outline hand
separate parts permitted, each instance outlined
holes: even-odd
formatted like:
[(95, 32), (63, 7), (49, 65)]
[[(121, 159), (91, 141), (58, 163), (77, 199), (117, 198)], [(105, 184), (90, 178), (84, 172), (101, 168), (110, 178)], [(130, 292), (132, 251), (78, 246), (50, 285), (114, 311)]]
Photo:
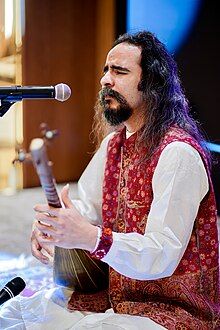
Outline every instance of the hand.
[(46, 245), (41, 244), (43, 243), (39, 243), (40, 239), (40, 238), (42, 235), (42, 234), (36, 227), (36, 221), (33, 226), (33, 228), (31, 236), (31, 249), (32, 255), (38, 259), (40, 261), (45, 264), (48, 264), (50, 260), (48, 256), (43, 253), (42, 250), (45, 250), (48, 255), (52, 257), (53, 257), (54, 254), (53, 247)]
[(80, 214), (76, 209), (70, 199), (68, 195), (69, 191), (69, 186), (67, 185), (61, 190), (61, 199), (65, 207), (66, 208), (53, 208), (47, 205), (36, 205), (34, 209), (37, 213), (36, 214), (36, 228), (42, 233), (37, 238), (39, 244), (56, 246), (69, 249), (76, 248), (84, 249), (90, 251), (94, 249), (96, 243), (97, 235), (97, 227), (89, 223), (87, 219)]

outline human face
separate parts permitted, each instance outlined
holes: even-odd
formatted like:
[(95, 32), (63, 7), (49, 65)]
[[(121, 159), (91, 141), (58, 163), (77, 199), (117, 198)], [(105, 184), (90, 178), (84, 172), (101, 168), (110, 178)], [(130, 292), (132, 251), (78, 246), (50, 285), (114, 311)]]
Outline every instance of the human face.
[[(100, 82), (102, 86), (103, 91), (107, 90), (104, 94), (104, 101), (108, 104), (108, 108), (115, 112), (118, 111), (121, 105), (120, 102), (120, 98), (114, 97), (114, 91), (123, 100), (125, 101), (131, 110), (130, 116), (135, 116), (142, 107), (144, 102), (142, 92), (138, 90), (138, 85), (140, 81), (142, 71), (140, 66), (141, 52), (140, 48), (126, 43), (121, 43), (112, 48), (108, 54), (107, 57), (104, 69), (104, 74)], [(108, 93), (108, 89), (113, 91), (113, 93)]]

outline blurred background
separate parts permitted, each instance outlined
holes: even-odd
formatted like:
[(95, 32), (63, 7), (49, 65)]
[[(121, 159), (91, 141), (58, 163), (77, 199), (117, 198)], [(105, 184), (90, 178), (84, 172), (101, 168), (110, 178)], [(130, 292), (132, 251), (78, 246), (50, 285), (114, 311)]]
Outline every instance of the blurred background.
[(207, 141), (212, 152), (214, 162), (212, 174), (218, 207), (220, 211), (220, 166), (218, 162), (220, 156), (219, 102), (219, 72), (220, 58), (219, 35), (220, 30), (218, 4), (218, 0), (58, 0), (0, 0), (0, 86), (11, 86), (16, 85), (53, 86), (62, 82), (71, 86), (72, 94), (70, 99), (63, 103), (52, 100), (27, 100), (15, 103), (5, 115), (0, 118), (0, 274), (0, 288), (14, 276), (21, 276), (28, 285), (22, 294), (28, 296), (43, 287), (53, 287), (52, 268), (41, 264), (30, 255), (30, 234), (34, 216), (33, 205), (45, 202), (45, 197), (39, 185), (39, 181), (31, 162), (13, 162), (18, 156), (18, 150), (22, 149), (28, 151), (32, 138), (43, 137), (39, 127), (42, 122), (46, 122), (50, 130), (59, 130), (59, 136), (48, 146), (48, 154), (53, 163), (53, 171), (59, 188), (69, 181), (71, 198), (77, 197), (76, 182), (90, 159), (94, 150), (90, 136), (93, 118), (95, 101), (100, 87), (99, 83), (106, 55), (116, 37), (127, 31), (132, 32), (142, 29), (153, 31), (166, 45), (177, 61), (182, 82), (191, 105), (193, 116), (200, 121), (207, 136)]
[[(219, 59), (219, 17), (216, 0), (74, 0), (0, 0), (0, 86), (15, 85), (55, 85), (61, 82), (68, 84), (72, 90), (71, 98), (63, 103), (52, 100), (28, 100), (16, 103), (0, 120), (0, 194), (12, 194), (24, 188), (39, 186), (39, 182), (31, 163), (11, 164), (21, 146), (27, 151), (31, 140), (40, 136), (39, 124), (46, 122), (50, 128), (59, 130), (59, 137), (55, 139), (49, 150), (50, 159), (54, 162), (53, 171), (58, 183), (77, 181), (92, 155), (93, 147), (90, 140), (90, 134), (93, 118), (93, 108), (99, 88), (99, 81), (106, 55), (116, 37), (127, 31), (134, 32), (140, 29), (146, 29), (155, 33), (166, 45), (177, 61), (181, 78), (194, 115), (200, 122), (207, 135), (207, 141), (212, 142), (213, 157), (218, 160), (218, 143), (220, 143), (219, 124)], [(213, 165), (213, 176), (217, 200), (220, 205), (219, 165)]]

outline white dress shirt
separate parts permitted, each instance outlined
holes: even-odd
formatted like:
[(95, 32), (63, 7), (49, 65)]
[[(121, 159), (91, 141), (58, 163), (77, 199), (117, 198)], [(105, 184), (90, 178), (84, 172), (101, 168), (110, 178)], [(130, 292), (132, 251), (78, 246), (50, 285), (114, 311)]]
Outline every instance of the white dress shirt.
[[(208, 179), (203, 162), (198, 152), (191, 146), (183, 142), (171, 142), (162, 152), (153, 176), (152, 184), (153, 192), (153, 200), (147, 222), (145, 233), (144, 235), (136, 233), (119, 233), (113, 232), (113, 243), (109, 251), (102, 260), (108, 264), (120, 273), (128, 277), (143, 280), (148, 280), (161, 278), (169, 276), (175, 271), (183, 255), (189, 241), (194, 223), (199, 207), (200, 203), (208, 191), (209, 187)], [(99, 149), (91, 161), (82, 175), (78, 183), (78, 192), (80, 200), (73, 201), (79, 211), (91, 221), (94, 225), (102, 225), (101, 209), (102, 205), (102, 185), (107, 153), (107, 146), (114, 133), (110, 133), (103, 141)]]
[[(154, 173), (152, 185), (153, 189), (153, 200), (144, 236), (137, 233), (113, 233), (113, 243), (109, 251), (103, 260), (119, 272), (129, 277), (140, 279), (155, 279), (171, 275), (177, 266), (184, 252), (190, 238), (195, 218), (201, 201), (208, 191), (208, 178), (202, 161), (197, 151), (186, 143), (180, 142), (172, 142), (162, 152), (157, 166)], [(0, 311), (0, 329), (43, 330), (60, 330), (67, 329), (72, 330), (95, 329), (99, 330), (106, 329), (113, 330), (117, 329), (128, 330), (146, 329), (151, 330), (164, 330), (165, 328), (146, 317), (118, 314), (111, 309), (103, 313), (95, 313), (74, 311), (70, 314), (64, 307), (72, 292), (61, 288), (38, 291), (34, 296), (27, 298), (18, 296), (6, 302)], [(102, 206), (102, 185), (107, 152), (107, 144), (112, 134), (104, 139), (102, 145), (89, 164), (80, 179), (78, 185), (79, 200), (74, 200), (77, 209), (95, 225), (102, 224), (101, 210)]]

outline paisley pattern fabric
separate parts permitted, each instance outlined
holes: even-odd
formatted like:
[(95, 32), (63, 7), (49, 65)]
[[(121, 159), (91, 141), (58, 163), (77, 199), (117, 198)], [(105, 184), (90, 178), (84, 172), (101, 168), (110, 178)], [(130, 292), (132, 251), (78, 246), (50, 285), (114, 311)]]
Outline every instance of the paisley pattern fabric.
[(81, 294), (73, 293), (68, 305), (69, 310), (104, 312), (111, 305), (116, 313), (147, 317), (168, 329), (220, 329), (218, 245), (215, 198), (205, 155), (201, 147), (192, 138), (179, 128), (173, 127), (164, 138), (151, 160), (144, 162), (139, 161), (140, 155), (144, 155), (147, 151), (144, 147), (136, 149), (136, 133), (128, 139), (125, 138), (125, 129), (118, 133), (109, 141), (108, 154), (103, 185), (103, 233), (97, 250), (93, 252), (93, 256), (99, 259), (108, 252), (112, 242), (112, 231), (125, 233), (134, 232), (144, 234), (148, 216), (153, 198), (152, 183), (152, 178), (161, 153), (169, 143), (179, 141), (187, 143), (194, 147), (200, 154), (205, 165), (209, 179), (210, 190), (201, 203), (194, 225), (191, 237), (185, 252), (177, 268), (172, 276), (163, 279), (143, 281), (132, 279), (122, 275), (110, 267), (109, 291), (104, 291), (94, 294)]
[(72, 294), (69, 300), (67, 305), (67, 309), (71, 312), (76, 311), (86, 311), (93, 312), (97, 313), (104, 312), (111, 307), (109, 299), (108, 290), (103, 290), (103, 291), (91, 294), (85, 294), (74, 292)]
[(115, 312), (149, 317), (154, 321), (169, 329), (220, 329), (218, 251), (217, 220), (215, 199), (206, 157), (202, 149), (194, 139), (181, 129), (173, 127), (166, 135), (151, 159), (140, 163), (140, 155), (142, 156), (148, 151), (144, 148), (136, 148), (137, 133), (126, 139), (125, 135), (125, 128), (110, 140), (108, 148), (108, 155), (103, 186), (103, 226), (117, 232), (127, 233), (134, 232), (144, 234), (148, 216), (153, 198), (152, 185), (152, 178), (161, 153), (168, 144), (175, 141), (181, 141), (189, 144), (197, 150), (202, 158), (208, 174), (210, 188), (208, 193), (202, 201), (195, 221), (191, 237), (185, 252), (177, 268), (172, 276), (157, 280), (140, 281), (132, 279), (118, 273), (110, 267), (110, 286), (109, 291), (111, 304)]
[(113, 242), (113, 237), (112, 230), (109, 228), (107, 228), (103, 227), (102, 232), (99, 243), (96, 249), (91, 253), (90, 254), (91, 256), (96, 258), (97, 259), (102, 259), (108, 252)]

